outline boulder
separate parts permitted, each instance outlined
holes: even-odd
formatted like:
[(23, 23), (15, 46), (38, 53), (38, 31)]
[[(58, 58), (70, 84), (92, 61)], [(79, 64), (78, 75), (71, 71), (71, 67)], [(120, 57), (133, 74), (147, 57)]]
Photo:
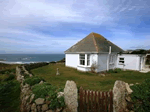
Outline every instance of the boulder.
[(39, 98), (35, 100), (35, 102), (37, 105), (44, 104), (44, 100), (46, 99), (40, 98)]
[(64, 97), (65, 103), (67, 106), (70, 111), (71, 109), (71, 112), (77, 112), (78, 102), (77, 100), (78, 96), (76, 84), (74, 81), (67, 81), (64, 89)]
[(129, 84), (129, 86), (133, 86), (135, 84)]
[(62, 97), (60, 96), (64, 96), (64, 92), (59, 92), (56, 94), (58, 94), (57, 98)]
[(31, 106), (31, 110), (35, 112), (37, 112), (36, 105), (34, 102)]
[(40, 82), (39, 84), (43, 84), (43, 80), (41, 81)]
[(48, 110), (45, 112), (55, 112), (52, 110)]
[(127, 82), (126, 85), (126, 89), (128, 94), (131, 94), (133, 91), (129, 86)]
[(117, 80), (114, 85), (113, 90), (113, 97), (114, 95), (113, 100), (114, 105), (112, 106), (114, 107), (113, 110), (114, 108), (113, 112), (125, 112), (126, 111), (127, 103), (125, 99), (127, 97), (125, 96), (127, 91), (126, 90), (126, 83), (122, 81)]
[(46, 104), (42, 105), (42, 112), (44, 112), (44, 111), (48, 110), (48, 106), (49, 105)]
[(38, 105), (37, 108), (37, 112), (41, 112), (41, 106)]
[(32, 94), (30, 98), (30, 104), (32, 102), (35, 96), (35, 94)]

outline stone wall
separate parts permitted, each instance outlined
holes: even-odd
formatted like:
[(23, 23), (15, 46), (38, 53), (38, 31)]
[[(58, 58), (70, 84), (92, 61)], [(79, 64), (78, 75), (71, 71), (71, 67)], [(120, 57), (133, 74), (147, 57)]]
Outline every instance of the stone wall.
[(131, 100), (130, 95), (133, 91), (131, 90), (129, 85), (127, 85), (129, 84), (122, 81), (117, 80), (114, 85), (113, 90), (113, 112), (129, 112), (128, 105), (132, 102), (130, 102)]
[[(17, 79), (20, 83), (21, 89), (20, 100), (21, 98), (20, 112), (59, 112), (63, 110), (61, 109), (51, 110), (49, 107), (50, 101), (47, 100), (47, 98), (38, 98), (34, 100), (36, 101), (33, 101), (35, 95), (32, 93), (31, 86), (30, 86), (27, 84), (23, 85), (24, 77), (25, 76), (21, 75), (22, 70), (31, 77), (34, 76), (28, 72), (25, 68), (26, 67), (22, 66), (22, 69), (18, 67), (16, 67), (16, 73)], [(63, 96), (63, 92), (59, 92), (61, 93), (58, 93), (58, 97)], [(39, 84), (44, 83), (42, 80)]]

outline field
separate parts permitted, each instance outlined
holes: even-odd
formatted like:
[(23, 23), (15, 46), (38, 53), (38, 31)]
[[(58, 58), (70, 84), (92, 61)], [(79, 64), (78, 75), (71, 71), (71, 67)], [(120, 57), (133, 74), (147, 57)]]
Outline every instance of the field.
[[(31, 70), (31, 72), (35, 75), (42, 77), (48, 82), (59, 87), (65, 87), (65, 84), (67, 80), (71, 80), (75, 81), (78, 87), (82, 86), (84, 89), (97, 90), (103, 91), (107, 91), (113, 88), (114, 84), (116, 80), (121, 80), (126, 82), (130, 84), (140, 83), (145, 80), (145, 79), (150, 78), (150, 72), (148, 73), (141, 73), (137, 71), (122, 71), (119, 73), (112, 73), (108, 74), (104, 77), (100, 76), (97, 75), (99, 74), (89, 73), (80, 72), (75, 69), (67, 67), (64, 66), (66, 65), (56, 64), (52, 64), (54, 65), (49, 65), (38, 68)], [(57, 68), (59, 68), (60, 76), (56, 76), (56, 72)]]

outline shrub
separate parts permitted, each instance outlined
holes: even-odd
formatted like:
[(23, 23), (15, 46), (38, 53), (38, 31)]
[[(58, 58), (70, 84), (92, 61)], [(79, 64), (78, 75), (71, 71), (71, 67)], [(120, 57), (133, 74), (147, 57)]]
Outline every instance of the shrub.
[(0, 86), (0, 112), (19, 112), (20, 100), (20, 83), (17, 81), (7, 81), (9, 82), (1, 83)]
[(133, 93), (131, 95), (132, 102), (134, 103), (134, 108), (132, 109), (136, 112), (148, 112), (150, 109), (150, 79), (146, 79), (143, 83), (137, 85), (131, 86), (131, 88), (133, 91)]
[(93, 62), (90, 68), (91, 72), (94, 73), (95, 73), (97, 68), (98, 68), (98, 64), (97, 66), (96, 62)]
[(35, 76), (27, 78), (26, 78), (23, 83), (24, 85), (26, 83), (30, 85), (31, 86), (32, 86), (39, 83), (41, 80), (45, 81), (43, 78)]
[(40, 98), (44, 98), (48, 96), (49, 98), (47, 100), (51, 101), (50, 106), (50, 108), (54, 110), (54, 109), (58, 108), (63, 107), (65, 106), (64, 99), (64, 97), (57, 98), (57, 93), (61, 91), (62, 89), (63, 88), (58, 89), (54, 86), (48, 83), (42, 83), (44, 84), (39, 84), (34, 86), (32, 89), (33, 93), (35, 94), (35, 98), (33, 99), (36, 99), (40, 97)]
[(109, 73), (120, 73), (122, 70), (119, 68), (118, 68), (113, 69), (115, 70), (111, 69), (108, 71), (106, 72)]
[(5, 77), (4, 81), (9, 81), (15, 79), (15, 75), (11, 74), (6, 78)]
[(50, 63), (43, 62), (39, 62), (41, 63), (35, 63), (27, 64), (25, 65), (26, 71), (27, 69), (30, 73), (30, 70), (40, 67), (48, 65)]

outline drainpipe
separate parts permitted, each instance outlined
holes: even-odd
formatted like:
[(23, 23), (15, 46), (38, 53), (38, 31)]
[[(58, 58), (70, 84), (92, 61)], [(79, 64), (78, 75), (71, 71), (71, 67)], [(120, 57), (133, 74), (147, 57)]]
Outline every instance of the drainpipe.
[(109, 51), (107, 59), (107, 72), (109, 69), (109, 59), (111, 52), (111, 46), (109, 46)]

